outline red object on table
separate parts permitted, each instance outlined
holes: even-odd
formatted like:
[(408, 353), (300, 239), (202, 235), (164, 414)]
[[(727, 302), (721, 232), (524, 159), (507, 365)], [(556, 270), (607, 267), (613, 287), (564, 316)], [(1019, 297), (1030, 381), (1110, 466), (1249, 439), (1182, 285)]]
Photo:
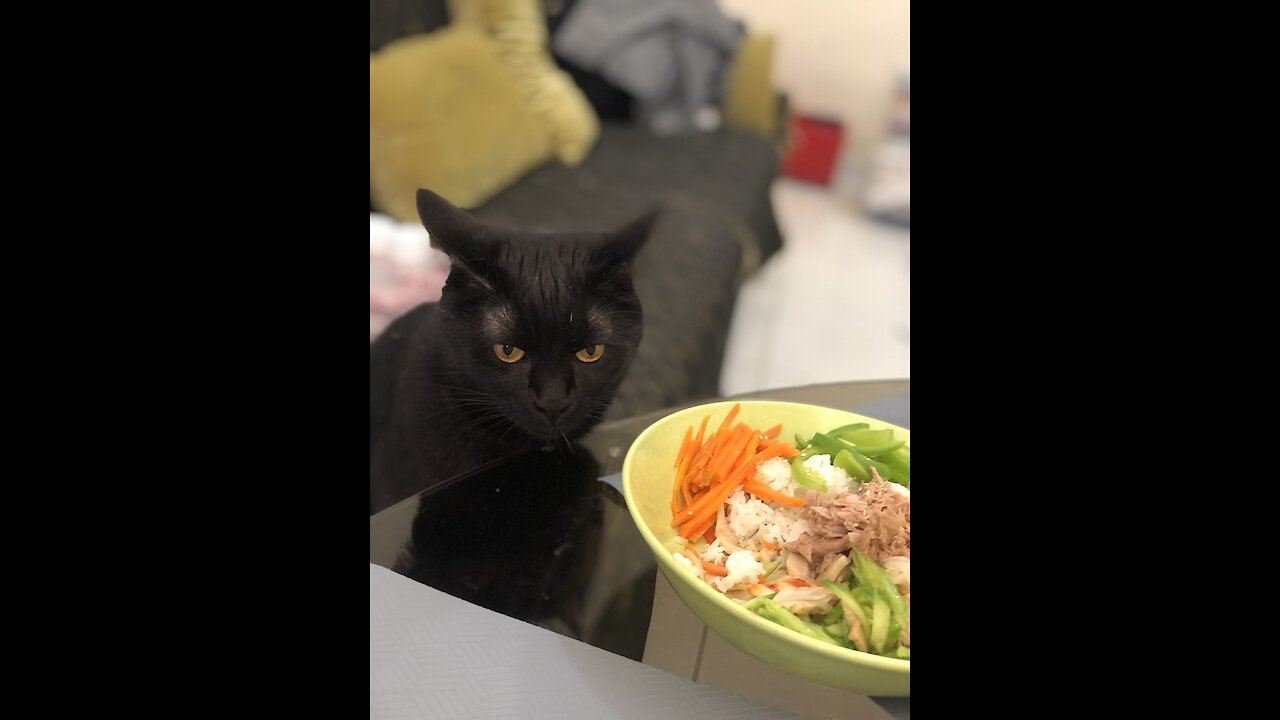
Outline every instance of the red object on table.
[(790, 145), (781, 170), (785, 176), (827, 185), (830, 181), (843, 136), (843, 127), (837, 122), (815, 118), (798, 116), (792, 118), (790, 130)]

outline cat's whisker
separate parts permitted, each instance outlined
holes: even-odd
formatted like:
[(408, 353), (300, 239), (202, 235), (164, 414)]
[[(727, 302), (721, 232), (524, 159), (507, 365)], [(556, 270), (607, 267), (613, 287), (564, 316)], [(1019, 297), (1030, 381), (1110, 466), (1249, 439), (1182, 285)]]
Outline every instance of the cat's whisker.
[(501, 413), (495, 410), (478, 414), (470, 417), (463, 423), (463, 427), (477, 427), (508, 422), (506, 417)]
[(506, 440), (507, 436), (518, 428), (516, 426), (514, 423), (507, 422), (501, 434), (498, 438), (499, 443)]

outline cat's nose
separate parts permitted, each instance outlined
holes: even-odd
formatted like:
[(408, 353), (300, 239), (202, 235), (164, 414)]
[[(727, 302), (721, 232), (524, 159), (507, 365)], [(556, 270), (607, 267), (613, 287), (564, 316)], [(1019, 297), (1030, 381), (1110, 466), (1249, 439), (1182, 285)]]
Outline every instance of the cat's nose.
[(549, 422), (554, 423), (568, 408), (572, 399), (537, 399), (534, 404), (542, 414), (547, 417)]

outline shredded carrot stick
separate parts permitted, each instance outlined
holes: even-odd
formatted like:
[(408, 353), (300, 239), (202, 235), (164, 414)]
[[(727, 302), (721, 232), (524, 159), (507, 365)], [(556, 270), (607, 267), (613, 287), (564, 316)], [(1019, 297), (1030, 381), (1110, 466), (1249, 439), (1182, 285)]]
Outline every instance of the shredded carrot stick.
[(695, 568), (701, 567), (702, 559), (694, 549), (685, 545), (682, 551), (685, 557), (691, 560)]
[(751, 435), (732, 465), (730, 474), (734, 474), (749, 466), (754, 469), (755, 464), (752, 460), (757, 451), (758, 445), (758, 437)]
[(722, 422), (717, 432), (717, 435), (723, 433), (724, 429), (729, 426), (740, 410), (740, 403), (736, 403), (731, 409)]
[(718, 440), (713, 434), (699, 450), (695, 457), (691, 467), (698, 468), (704, 467), (710, 460)]
[(717, 483), (716, 478), (723, 478), (733, 473), (737, 468), (746, 449), (754, 447), (754, 439), (752, 430), (744, 424), (739, 424), (735, 430), (734, 436), (722, 449), (717, 462), (713, 467), (709, 468), (708, 475), (711, 483)]
[[(687, 516), (689, 521), (682, 530), (680, 534), (688, 539), (692, 539), (703, 532), (714, 522), (721, 505), (741, 486), (752, 466), (748, 465), (730, 475), (714, 489), (710, 490), (703, 500), (707, 504), (696, 510), (692, 516)], [(674, 526), (684, 523), (684, 519), (678, 518), (672, 522)]]
[(722, 445), (714, 451), (716, 456), (708, 465), (701, 484), (715, 484), (717, 478), (722, 478), (728, 470), (728, 466), (737, 456), (741, 451), (741, 445), (750, 441), (751, 429), (743, 423), (735, 427), (726, 437)]
[[(672, 527), (677, 527), (697, 517), (701, 517), (706, 511), (715, 509), (713, 502), (715, 496), (720, 493), (720, 489), (706, 489), (699, 495), (695, 497), (692, 503), (684, 508), (673, 518)], [(726, 499), (732, 492), (727, 492), (723, 495)]]
[(679, 512), (680, 504), (680, 499), (684, 499), (684, 504), (688, 505), (688, 494), (683, 481), (683, 474), (686, 469), (687, 457), (677, 468), (675, 475), (671, 504), (673, 514)]
[(732, 436), (737, 434), (732, 430), (724, 436), (716, 440), (716, 446), (712, 449), (708, 461), (700, 471), (696, 477), (688, 480), (695, 486), (704, 487), (714, 486), (722, 475), (719, 470), (726, 460), (726, 448), (733, 440)]
[(679, 511), (679, 500), (682, 495), (686, 505), (689, 501), (689, 493), (684, 487), (684, 480), (695, 447), (691, 439), (692, 431), (692, 424), (687, 429), (680, 450), (677, 455), (675, 484), (673, 488), (672, 505), (673, 514)]
[(704, 436), (704, 432), (711, 416), (709, 414), (703, 416), (694, 442), (696, 447), (701, 448), (703, 443)]
[(729, 440), (734, 430), (730, 428), (722, 431), (719, 431), (712, 435), (712, 440), (709, 453), (709, 457), (715, 457), (718, 453)]
[[(800, 507), (805, 505), (805, 500), (800, 498), (786, 496), (773, 490), (772, 488), (753, 482), (747, 482), (744, 486), (745, 491), (752, 494), (760, 498), (774, 502), (787, 507)], [(777, 549), (776, 545), (770, 549)]]
[[(795, 451), (793, 446), (782, 444), (775, 444), (759, 452), (754, 461), (758, 463), (777, 457), (790, 457), (799, 453)], [(791, 455), (788, 454), (788, 450), (792, 451)]]
[(702, 564), (703, 569), (710, 574), (721, 576), (728, 576), (728, 570), (723, 566), (710, 563), (704, 560)]
[[(677, 488), (673, 488), (672, 509), (673, 515), (680, 511), (679, 497), (683, 497), (686, 506), (691, 502), (691, 496), (696, 496), (695, 488), (701, 487), (702, 470), (712, 458), (716, 439), (714, 434), (704, 442), (705, 432), (711, 417), (709, 414), (703, 416), (699, 424), (697, 435), (692, 437), (692, 425), (687, 428), (676, 462), (677, 471), (676, 476)], [(728, 439), (721, 437), (721, 441)]]
[(688, 523), (680, 530), (679, 534), (687, 540), (692, 541), (704, 532), (714, 521), (714, 515), (705, 515), (694, 519)]
[(704, 414), (694, 435), (692, 426), (687, 428), (675, 461), (676, 475), (672, 496), (672, 527), (680, 528), (679, 535), (689, 541), (702, 537), (714, 543), (716, 521), (727, 498), (741, 488), (761, 498), (790, 507), (803, 506), (803, 499), (787, 497), (753, 480), (754, 469), (762, 462), (777, 457), (794, 457), (799, 451), (790, 443), (773, 440), (782, 430), (781, 423), (762, 432), (743, 422), (734, 422), (741, 408), (741, 403), (735, 403), (713, 432), (708, 435), (707, 430), (712, 416)]
[[(743, 453), (733, 467), (729, 474), (738, 474), (745, 470), (744, 482), (749, 482), (755, 467), (760, 463), (777, 456), (785, 456), (786, 449), (794, 449), (793, 446), (777, 443), (773, 443), (768, 447), (753, 454), (754, 449), (752, 443), (748, 443)], [(780, 502), (785, 505), (795, 507), (803, 504), (803, 500), (798, 505), (785, 500)]]
[(679, 467), (679, 466), (689, 451), (690, 440), (692, 436), (693, 427), (690, 424), (687, 428), (674, 464), (673, 467)]
[(781, 582), (789, 584), (794, 586), (801, 587), (806, 587), (812, 584), (801, 578), (792, 577), (782, 581)]
[(789, 443), (766, 439), (761, 442), (761, 449), (767, 449), (778, 448), (779, 457), (790, 458), (799, 454), (799, 450)]
[[(768, 549), (773, 550), (778, 550), (780, 547), (762, 538), (761, 537), (760, 541), (763, 546)], [(760, 582), (763, 583), (764, 581), (764, 576), (761, 576)]]
[(707, 508), (714, 495), (717, 495), (717, 490), (709, 488), (703, 490), (701, 494), (695, 496), (693, 502), (681, 510), (673, 520), (672, 525), (674, 527), (678, 526), (700, 513)]
[(732, 493), (736, 490), (738, 485), (730, 481), (722, 484), (719, 489), (708, 492), (703, 500), (706, 504), (703, 508), (696, 511), (682, 529), (680, 534), (687, 540), (691, 540), (704, 532), (714, 521), (719, 508)]
[(705, 474), (705, 468), (712, 459), (715, 451), (715, 444), (720, 441), (713, 435), (697, 454), (684, 480), (691, 486), (702, 486), (702, 480)]
[[(690, 473), (695, 451), (692, 447), (689, 453), (681, 464), (677, 472), (677, 483), (682, 486), (688, 486), (688, 477)], [(686, 498), (688, 493), (686, 491)]]

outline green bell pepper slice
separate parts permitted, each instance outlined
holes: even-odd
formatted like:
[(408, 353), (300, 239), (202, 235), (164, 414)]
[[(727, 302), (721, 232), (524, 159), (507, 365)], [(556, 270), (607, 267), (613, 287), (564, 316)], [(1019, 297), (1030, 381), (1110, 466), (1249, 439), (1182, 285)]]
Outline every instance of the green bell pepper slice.
[(877, 654), (884, 654), (888, 637), (890, 610), (888, 604), (883, 597), (883, 593), (876, 593), (872, 608), (872, 620), (869, 640), (872, 647)]
[(824, 617), (824, 625), (829, 626), (839, 621), (843, 614), (843, 613), (838, 602), (832, 608)]
[(804, 487), (822, 492), (827, 490), (825, 482), (819, 478), (811, 474), (803, 465), (803, 459), (800, 455), (791, 460), (791, 471), (792, 479), (798, 484)]
[(758, 614), (778, 624), (817, 640), (830, 644), (841, 645), (841, 643), (835, 640), (814, 623), (804, 621), (770, 598), (758, 598), (764, 601), (761, 605)]
[(878, 456), (898, 450), (905, 445), (905, 441), (894, 439), (892, 429), (881, 429), (873, 430), (867, 429), (849, 432), (840, 439), (851, 444), (860, 452), (868, 456)]
[(835, 439), (823, 433), (815, 433), (811, 441), (811, 445), (819, 448), (821, 454), (828, 454), (834, 457), (841, 449), (853, 449), (851, 445)]
[(865, 627), (870, 627), (870, 620), (868, 610), (855, 597), (853, 592), (843, 585), (827, 580), (821, 580), (822, 585), (839, 599), (841, 604), (848, 607), (851, 611)]
[(755, 597), (743, 604), (745, 608), (756, 613), (764, 605), (765, 601), (773, 598), (777, 593), (773, 593), (767, 595)]
[[(871, 459), (854, 446), (844, 441), (832, 438), (822, 433), (816, 433), (813, 438), (812, 443), (821, 449), (822, 453), (831, 455), (833, 459), (838, 456), (841, 450), (847, 450), (856, 462), (866, 468), (874, 466), (883, 479), (890, 480), (896, 476), (891, 468), (883, 462)], [(869, 471), (866, 475), (866, 479), (870, 479)]]
[(836, 438), (842, 438), (847, 433), (859, 430), (864, 430), (869, 428), (869, 424), (864, 422), (854, 423), (838, 427), (827, 432), (826, 435)]
[(908, 628), (909, 624), (906, 617), (906, 607), (896, 587), (881, 568), (854, 547), (851, 551), (854, 561), (851, 565), (855, 576), (861, 586), (865, 586), (874, 593), (873, 597), (882, 597), (884, 601), (901, 627)]
[(903, 460), (896, 452), (883, 455), (879, 458), (889, 469), (893, 476), (894, 480), (899, 482), (909, 488), (910, 486), (910, 470), (909, 461)]
[(846, 449), (841, 449), (832, 460), (833, 465), (843, 470), (849, 475), (860, 482), (870, 481), (871, 477), (866, 465), (857, 461), (850, 450)]

